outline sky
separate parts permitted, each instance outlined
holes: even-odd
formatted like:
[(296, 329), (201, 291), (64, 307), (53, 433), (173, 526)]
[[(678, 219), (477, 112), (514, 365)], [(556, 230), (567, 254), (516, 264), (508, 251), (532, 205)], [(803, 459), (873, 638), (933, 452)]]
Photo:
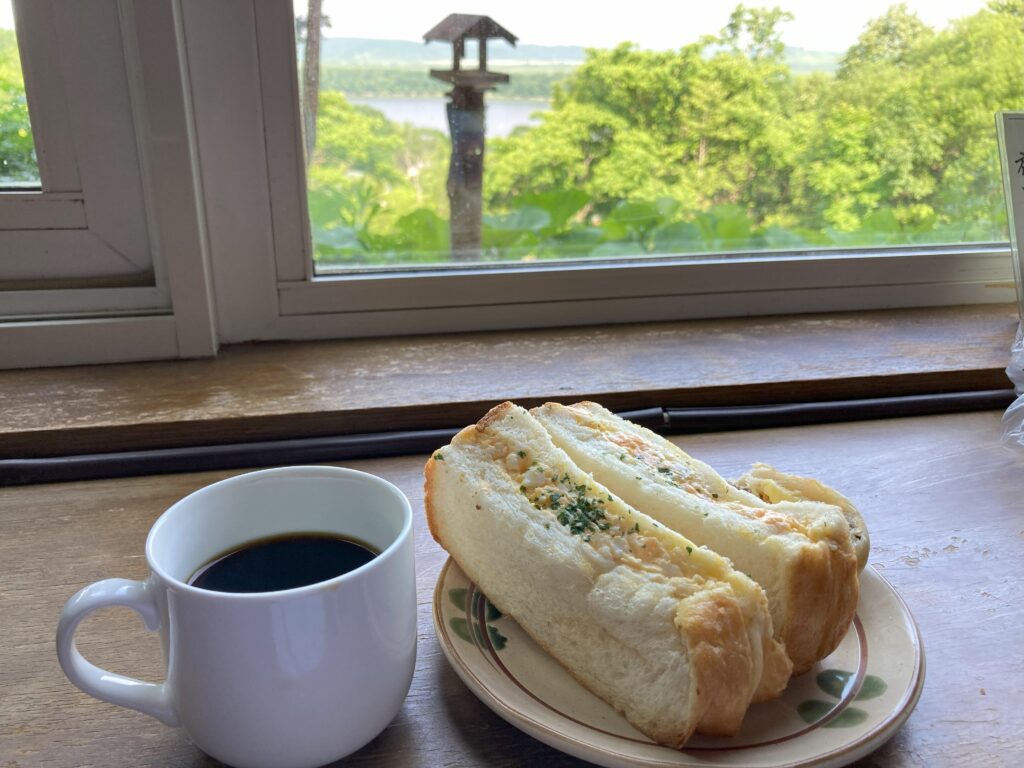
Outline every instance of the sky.
[[(413, 2), (374, 2), (354, 4), (349, 0), (323, 0), (324, 11), (333, 23), (326, 35), (337, 36), (416, 40), (451, 11), (489, 15), (519, 37), (521, 43), (549, 45), (559, 44), (610, 47), (626, 40), (650, 49), (675, 49), (704, 35), (719, 32), (740, 0), (629, 0), (625, 2), (559, 2), (555, 0), (462, 0), (417, 0)], [(854, 43), (868, 20), (883, 14), (896, 0), (744, 0), (747, 6), (780, 6), (794, 14), (795, 20), (782, 28), (785, 44), (814, 50), (843, 52)], [(926, 23), (941, 29), (949, 20), (972, 14), (986, 5), (985, 0), (906, 0), (906, 5)], [(298, 13), (304, 13), (307, 3), (303, 0), (293, 0)]]
[[(632, 0), (614, 5), (629, 12), (606, 10), (612, 3), (559, 2), (552, 0), (457, 0), (414, 0), (353, 3), (349, 0), (323, 0), (324, 11), (332, 21), (328, 36), (420, 40), (425, 32), (452, 11), (489, 15), (519, 37), (522, 43), (549, 45), (558, 44), (609, 47), (628, 40), (648, 49), (677, 48), (705, 34), (718, 33), (740, 0)], [(855, 42), (868, 20), (884, 13), (895, 0), (745, 0), (748, 6), (779, 6), (795, 15), (795, 20), (784, 26), (782, 36), (785, 44), (813, 50), (843, 52)], [(984, 0), (906, 0), (907, 6), (929, 25), (942, 28), (948, 20), (972, 14), (985, 5)], [(0, 0), (0, 29), (14, 26), (10, 0)], [(293, 0), (298, 13), (305, 13), (306, 0)]]

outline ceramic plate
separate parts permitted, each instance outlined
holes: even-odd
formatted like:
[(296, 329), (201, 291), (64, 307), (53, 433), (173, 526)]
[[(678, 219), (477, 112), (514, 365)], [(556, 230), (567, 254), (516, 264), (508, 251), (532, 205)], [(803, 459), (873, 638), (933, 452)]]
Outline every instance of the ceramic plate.
[(550, 746), (608, 768), (724, 766), (751, 768), (835, 768), (858, 759), (886, 741), (908, 717), (920, 695), (924, 677), (924, 655), (916, 625), (896, 591), (870, 566), (861, 575), (860, 604), (852, 627), (836, 651), (805, 674), (793, 679), (780, 699), (750, 707), (739, 735), (728, 738), (693, 737), (682, 751), (658, 746), (630, 725), (621, 715), (581, 686), (559, 664), (537, 646), (512, 618), (501, 615), (450, 558), (441, 572), (434, 594), (433, 615), (439, 643), (458, 675), (482, 701), (504, 719)]

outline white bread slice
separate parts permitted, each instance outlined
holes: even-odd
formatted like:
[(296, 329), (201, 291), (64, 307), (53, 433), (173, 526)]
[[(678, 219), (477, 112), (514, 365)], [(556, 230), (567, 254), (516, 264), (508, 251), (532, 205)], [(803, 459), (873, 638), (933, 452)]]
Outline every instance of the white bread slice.
[(580, 470), (551, 441), (543, 427), (523, 409), (508, 402), (493, 408), (478, 424), (462, 430), (449, 445), (435, 453), (425, 467), (425, 509), (431, 533), (499, 609), (509, 615), (586, 687), (613, 706), (640, 730), (662, 745), (681, 746), (694, 731), (729, 736), (737, 731), (750, 701), (778, 695), (789, 680), (791, 665), (781, 645), (774, 640), (766, 598), (761, 588), (713, 552), (699, 547), (622, 502)]
[[(783, 501), (798, 502), (804, 501), (819, 502), (837, 507), (843, 512), (850, 529), (850, 536), (860, 571), (866, 566), (870, 548), (870, 540), (864, 520), (850, 500), (835, 490), (814, 479), (784, 473), (766, 464), (758, 462), (753, 465), (747, 473), (731, 483), (736, 488), (747, 491), (770, 504), (776, 504)], [(806, 509), (812, 515), (819, 511), (813, 505), (803, 505), (802, 509)]]
[[(790, 477), (758, 470), (750, 482), (752, 489), (764, 490), (774, 481), (770, 491), (785, 499), (770, 503), (730, 484), (709, 466), (695, 459), (668, 440), (620, 418), (595, 403), (584, 402), (569, 406), (550, 403), (531, 411), (573, 461), (618, 496), (655, 519), (725, 557), (766, 589), (777, 639), (783, 642), (797, 675), (834, 650), (849, 629), (858, 602), (858, 563), (846, 514), (834, 504), (799, 500), (799, 490), (811, 487), (785, 479)], [(855, 515), (866, 546), (867, 538), (859, 515)], [(829, 498), (823, 487), (819, 485), (813, 493)]]

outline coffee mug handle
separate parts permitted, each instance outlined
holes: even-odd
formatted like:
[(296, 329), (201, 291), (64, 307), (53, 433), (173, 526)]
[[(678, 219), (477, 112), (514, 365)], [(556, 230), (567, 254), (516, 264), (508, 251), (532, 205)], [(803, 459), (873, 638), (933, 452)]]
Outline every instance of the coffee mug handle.
[(133, 609), (141, 616), (147, 629), (155, 632), (160, 626), (160, 612), (148, 583), (124, 579), (106, 579), (92, 584), (82, 589), (67, 602), (61, 614), (57, 631), (57, 652), (61, 668), (74, 685), (95, 698), (142, 712), (153, 717), (170, 726), (179, 726), (179, 718), (172, 704), (166, 683), (155, 684), (124, 676), (104, 670), (87, 661), (76, 648), (74, 636), (77, 627), (87, 615), (100, 608), (112, 606), (124, 606)]

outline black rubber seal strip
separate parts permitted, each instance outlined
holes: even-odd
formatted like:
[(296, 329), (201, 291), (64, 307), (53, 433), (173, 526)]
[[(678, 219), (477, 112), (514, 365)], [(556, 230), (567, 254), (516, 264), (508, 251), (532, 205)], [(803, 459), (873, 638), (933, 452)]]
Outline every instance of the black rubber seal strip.
[[(0, 486), (8, 486), (283, 465), (332, 462), (413, 454), (428, 453), (448, 443), (459, 428), (375, 433), (230, 444), (51, 457), (0, 460)], [(847, 401), (707, 408), (654, 408), (623, 412), (618, 415), (656, 431), (670, 433), (692, 433), (750, 429), (998, 409), (1006, 408), (1014, 399), (1013, 390), (984, 391), (880, 398)]]
[(1014, 389), (872, 398), (856, 400), (746, 406), (703, 408), (665, 408), (666, 431), (678, 434), (755, 429), (853, 421), (956, 413), (1007, 408), (1015, 399)]
[(456, 429), (431, 430), (362, 434), (202, 446), (37, 458), (0, 460), (0, 487), (5, 486), (164, 474), (185, 473), (229, 469), (331, 462), (429, 452), (446, 444), (460, 430)]

